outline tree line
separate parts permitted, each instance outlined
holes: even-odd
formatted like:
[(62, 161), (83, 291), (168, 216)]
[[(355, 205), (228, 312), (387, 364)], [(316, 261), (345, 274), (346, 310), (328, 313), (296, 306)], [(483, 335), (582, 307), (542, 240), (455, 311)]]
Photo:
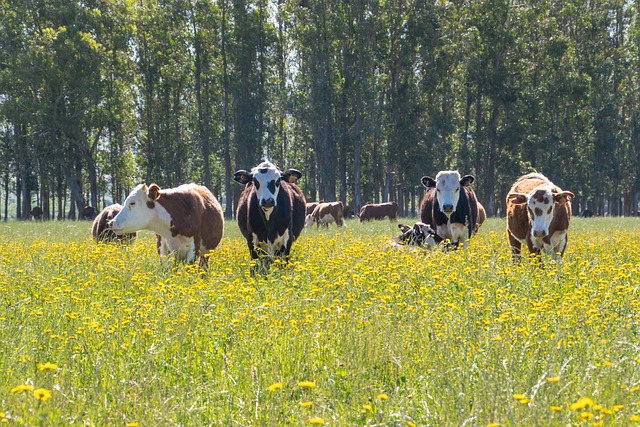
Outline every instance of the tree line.
[[(34, 205), (42, 206), (46, 218), (75, 218), (86, 205), (100, 207), (112, 201), (121, 202), (134, 185), (144, 182), (169, 187), (192, 181), (208, 186), (224, 203), (226, 216), (231, 218), (240, 189), (232, 180), (235, 169), (249, 169), (266, 156), (283, 169), (293, 167), (304, 172), (300, 185), (309, 200), (341, 200), (356, 209), (368, 202), (398, 201), (401, 214), (413, 214), (423, 191), (419, 178), (448, 168), (475, 176), (474, 190), (490, 215), (504, 215), (504, 199), (515, 178), (534, 169), (575, 194), (574, 210), (613, 215), (636, 215), (640, 181), (640, 0), (295, 0), (0, 0), (0, 177), (3, 214), (27, 220)], [(7, 211), (11, 194), (16, 198), (15, 212)]]

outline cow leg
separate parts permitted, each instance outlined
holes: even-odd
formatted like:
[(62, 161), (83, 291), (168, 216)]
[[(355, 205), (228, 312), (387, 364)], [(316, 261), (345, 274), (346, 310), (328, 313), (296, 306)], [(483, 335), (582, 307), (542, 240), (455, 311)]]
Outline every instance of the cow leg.
[(557, 260), (562, 258), (564, 251), (566, 247), (567, 239), (567, 235), (566, 231), (556, 231), (550, 238), (549, 244), (545, 244), (545, 251), (551, 255), (553, 260)]
[(450, 223), (450, 232), (452, 244), (454, 245), (455, 250), (459, 244), (462, 244), (464, 249), (468, 244), (467, 240), (468, 234), (467, 229), (465, 225), (461, 223)]
[(520, 261), (521, 251), (522, 242), (516, 238), (508, 231), (508, 235), (509, 243), (511, 248), (512, 258), (513, 261)]

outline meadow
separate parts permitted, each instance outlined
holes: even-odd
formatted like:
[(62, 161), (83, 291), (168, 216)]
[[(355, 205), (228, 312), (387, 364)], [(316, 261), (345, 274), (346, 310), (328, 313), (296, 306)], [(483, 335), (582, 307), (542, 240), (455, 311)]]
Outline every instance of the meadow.
[(574, 218), (563, 262), (512, 262), (506, 240), (504, 219), (489, 219), (465, 251), (447, 252), (391, 247), (390, 242), (399, 233), (395, 223), (348, 221), (346, 228), (307, 229), (293, 247), (291, 266), (273, 265), (268, 275), (251, 276), (248, 250), (233, 220), (226, 223), (225, 236), (204, 274), (194, 266), (159, 262), (153, 234), (144, 231), (133, 245), (97, 244), (90, 237), (90, 222), (0, 223), (0, 424), (42, 426), (308, 426), (627, 426), (640, 424), (640, 218)]

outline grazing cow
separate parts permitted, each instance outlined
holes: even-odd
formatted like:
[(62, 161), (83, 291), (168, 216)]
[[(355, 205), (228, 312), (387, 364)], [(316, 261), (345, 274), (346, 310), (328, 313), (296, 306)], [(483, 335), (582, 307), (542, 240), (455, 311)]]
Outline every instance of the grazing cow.
[(137, 236), (136, 232), (117, 235), (109, 226), (109, 222), (113, 220), (122, 209), (122, 205), (117, 203), (106, 207), (97, 215), (92, 224), (92, 236), (96, 242), (106, 242), (115, 241), (129, 243), (136, 239)]
[(346, 205), (344, 208), (344, 213), (343, 211), (344, 217), (345, 218), (353, 218), (354, 216), (354, 210), (352, 206)]
[(400, 245), (408, 245), (423, 246), (425, 245), (430, 248), (443, 241), (441, 237), (437, 235), (431, 227), (422, 222), (416, 222), (413, 227), (402, 224), (398, 224), (402, 234), (395, 239), (396, 243)]
[(318, 228), (322, 223), (328, 228), (329, 224), (335, 222), (338, 227), (344, 225), (344, 209), (343, 204), (340, 200), (336, 202), (331, 202), (319, 203), (313, 211), (313, 213), (306, 215), (305, 226), (310, 226), (315, 222)]
[(481, 225), (485, 222), (486, 218), (486, 212), (482, 204), (478, 201), (477, 200), (478, 211), (478, 215), (476, 225), (473, 233), (477, 233)]
[(310, 215), (318, 204), (320, 203), (318, 202), (307, 202), (306, 205), (306, 215)]
[(511, 188), (506, 200), (507, 206), (507, 232), (514, 259), (519, 258), (522, 243), (526, 244), (532, 254), (539, 254), (542, 250), (556, 259), (563, 256), (567, 242), (567, 236), (571, 214), (571, 205), (569, 199), (575, 197), (571, 191), (564, 191), (543, 175), (538, 173), (531, 173), (518, 178)]
[(33, 219), (38, 220), (42, 220), (42, 219), (44, 212), (41, 207), (37, 206), (32, 209), (31, 208), (30, 214)]
[(420, 205), (420, 211), (421, 221), (431, 226), (441, 238), (450, 240), (454, 249), (461, 243), (465, 243), (478, 228), (478, 204), (476, 196), (470, 185), (475, 179), (472, 175), (461, 176), (457, 171), (441, 171), (436, 176), (435, 180), (427, 175), (422, 178), (422, 183), (427, 189)]
[(80, 214), (80, 218), (84, 220), (90, 220), (94, 219), (97, 213), (96, 209), (94, 207), (87, 205), (85, 205)]
[(391, 220), (396, 220), (398, 217), (398, 206), (396, 202), (387, 202), (389, 203), (371, 204), (367, 204), (363, 205), (359, 213), (359, 217), (361, 222), (366, 221), (373, 219), (379, 220), (383, 219), (387, 217)]
[(162, 190), (155, 184), (148, 186), (144, 184), (138, 185), (125, 200), (124, 206), (120, 212), (109, 224), (112, 230), (119, 235), (145, 229), (155, 232), (158, 236), (158, 252), (162, 257), (172, 254), (179, 260), (189, 262), (195, 261), (196, 257), (200, 257), (200, 266), (207, 267), (207, 255), (217, 247), (223, 235), (224, 218), (221, 206), (213, 194), (205, 187), (191, 183), (182, 185), (176, 188)]
[(586, 209), (579, 215), (583, 218), (590, 218), (594, 216), (594, 215), (593, 211), (589, 209)]
[(236, 214), (239, 227), (246, 240), (252, 259), (257, 259), (265, 255), (268, 263), (273, 256), (288, 258), (293, 243), (299, 236), (304, 228), (306, 207), (306, 201), (302, 192), (295, 182), (303, 175), (298, 170), (290, 169), (283, 173), (270, 161), (266, 160), (249, 171), (239, 169), (234, 175), (234, 180), (245, 187), (240, 196)]

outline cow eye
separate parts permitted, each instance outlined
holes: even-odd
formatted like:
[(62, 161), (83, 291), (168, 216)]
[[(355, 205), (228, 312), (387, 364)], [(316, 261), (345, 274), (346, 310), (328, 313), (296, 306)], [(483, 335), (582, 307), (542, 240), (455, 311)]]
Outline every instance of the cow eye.
[(459, 188), (456, 188), (455, 191), (458, 192), (459, 190)]
[(256, 189), (259, 189), (260, 185), (258, 180), (254, 178), (253, 181), (253, 183)]

